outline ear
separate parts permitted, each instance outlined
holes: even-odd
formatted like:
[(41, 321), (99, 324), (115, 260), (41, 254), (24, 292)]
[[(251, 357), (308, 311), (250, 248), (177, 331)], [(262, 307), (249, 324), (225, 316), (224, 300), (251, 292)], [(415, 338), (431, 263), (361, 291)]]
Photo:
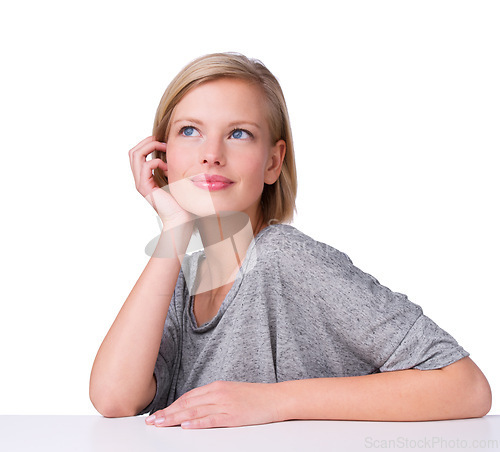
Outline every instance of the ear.
[(278, 179), (281, 173), (282, 166), (283, 162), (286, 152), (286, 142), (283, 140), (279, 140), (270, 150), (269, 158), (267, 162), (267, 166), (265, 170), (265, 175), (264, 182), (269, 185), (274, 184)]

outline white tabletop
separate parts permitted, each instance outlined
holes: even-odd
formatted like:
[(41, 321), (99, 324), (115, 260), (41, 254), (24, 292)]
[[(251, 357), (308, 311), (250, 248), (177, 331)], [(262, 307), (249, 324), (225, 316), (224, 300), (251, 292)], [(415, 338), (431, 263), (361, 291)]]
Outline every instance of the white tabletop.
[(339, 451), (343, 452), (385, 449), (400, 450), (481, 450), (489, 451), (500, 450), (500, 416), (488, 416), (478, 419), (430, 422), (408, 422), (404, 423), (333, 421), (290, 421), (272, 424), (234, 428), (224, 428), (197, 430), (185, 430), (180, 427), (159, 428), (144, 424), (145, 416), (111, 419), (95, 416), (5, 416), (0, 416), (0, 450), (8, 452), (25, 451), (66, 452), (70, 451), (135, 452), (157, 451), (236, 452), (294, 451), (306, 452)]

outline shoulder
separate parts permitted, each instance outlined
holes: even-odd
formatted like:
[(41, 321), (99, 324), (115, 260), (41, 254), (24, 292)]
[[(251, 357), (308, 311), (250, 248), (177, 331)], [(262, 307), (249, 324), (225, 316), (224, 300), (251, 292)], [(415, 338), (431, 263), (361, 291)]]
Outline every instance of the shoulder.
[(294, 227), (288, 224), (276, 224), (269, 226), (260, 232), (256, 238), (256, 246), (260, 258), (265, 261), (279, 263), (281, 267), (295, 268), (307, 272), (316, 271), (320, 268), (339, 271), (349, 271), (352, 265), (352, 262), (348, 255), (328, 244), (318, 241)]
[[(315, 240), (311, 237), (289, 224), (272, 224), (261, 231), (256, 237), (256, 241), (260, 247), (265, 247), (266, 249), (279, 250), (289, 253), (307, 251), (313, 246), (320, 243)], [(329, 245), (321, 244), (327, 246)]]
[(287, 290), (298, 293), (306, 290), (323, 299), (335, 299), (351, 308), (357, 304), (366, 308), (375, 304), (381, 309), (388, 309), (389, 305), (394, 309), (422, 311), (420, 307), (410, 302), (405, 294), (393, 291), (378, 281), (375, 277), (356, 266), (347, 254), (327, 244), (316, 240), (292, 226), (282, 224), (274, 225), (262, 239), (260, 255), (267, 264), (269, 271), (277, 270), (287, 281)]

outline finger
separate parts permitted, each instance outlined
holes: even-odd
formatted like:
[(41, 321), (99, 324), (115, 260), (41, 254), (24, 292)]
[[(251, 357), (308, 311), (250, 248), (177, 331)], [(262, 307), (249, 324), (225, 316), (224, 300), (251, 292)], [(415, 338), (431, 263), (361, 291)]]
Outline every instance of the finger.
[(136, 180), (140, 174), (142, 166), (147, 160), (146, 157), (151, 153), (155, 151), (161, 151), (166, 152), (166, 144), (161, 142), (155, 141), (150, 141), (141, 146), (137, 146), (130, 151), (129, 150), (129, 155), (132, 171)]
[(200, 405), (168, 415), (167, 414), (159, 415), (154, 419), (154, 425), (158, 427), (163, 427), (179, 425), (186, 422), (191, 422), (198, 419), (221, 413), (221, 407), (217, 405), (212, 404), (208, 405)]
[(185, 394), (170, 405), (166, 409), (161, 410), (163, 417), (168, 416), (200, 406), (205, 405), (212, 405), (217, 403), (212, 394), (205, 392), (196, 391), (194, 394), (190, 392)]
[(214, 414), (210, 415), (200, 418), (187, 421), (181, 423), (181, 427), (185, 429), (199, 429), (208, 428), (225, 427), (229, 427), (238, 426), (238, 424), (234, 422), (231, 422), (231, 418), (228, 414), (224, 413)]
[(136, 156), (145, 157), (154, 150), (165, 151), (166, 149), (166, 143), (155, 140), (149, 137), (137, 145), (129, 151), (129, 158), (130, 156), (132, 161)]
[(150, 136), (144, 139), (131, 149), (129, 151), (129, 155), (133, 154), (134, 152), (142, 147), (147, 144), (152, 142), (165, 143), (156, 139), (154, 136)]
[(152, 136), (150, 136), (144, 139), (131, 149), (130, 149), (128, 153), (130, 162), (131, 166), (132, 164), (132, 156), (135, 151), (146, 144), (150, 142), (155, 140), (156, 139)]
[(129, 150), (129, 154), (133, 153), (135, 150), (152, 141), (155, 141), (155, 137), (153, 136), (149, 136), (144, 139), (131, 149)]
[(137, 181), (142, 169), (143, 165), (148, 161), (147, 158), (148, 155), (155, 151), (161, 151), (166, 152), (166, 144), (154, 141), (149, 143), (135, 150), (131, 155), (131, 166), (134, 177)]
[(168, 168), (167, 164), (163, 160), (159, 159), (153, 159), (144, 163), (141, 169), (141, 173), (137, 185), (139, 191), (143, 196), (147, 196), (153, 190), (156, 188), (159, 188), (157, 184), (154, 180), (152, 172), (154, 168), (155, 169), (159, 168), (166, 173)]
[(193, 407), (202, 405), (215, 404), (217, 397), (217, 393), (214, 394), (214, 382), (194, 389), (187, 392), (166, 408), (162, 410), (158, 410), (146, 419), (146, 423), (153, 424), (156, 418), (164, 418), (175, 413), (192, 408)]
[(138, 175), (134, 175), (136, 188), (138, 189), (141, 194), (146, 195), (152, 190), (158, 186), (153, 177), (153, 170), (158, 168), (164, 171), (166, 175), (168, 168), (167, 163), (160, 159), (156, 158), (145, 162), (140, 166)]
[(177, 411), (184, 410), (193, 406), (198, 405), (211, 403), (214, 399), (213, 397), (214, 383), (210, 383), (199, 387), (192, 389), (184, 394), (166, 408), (161, 411), (165, 411), (172, 412)]
[(198, 387), (186, 393), (166, 408), (158, 411), (154, 413), (146, 419), (146, 423), (150, 424), (154, 424), (157, 418), (163, 419), (191, 409), (205, 405), (215, 405), (217, 401), (214, 399), (213, 395), (203, 390), (204, 387)]

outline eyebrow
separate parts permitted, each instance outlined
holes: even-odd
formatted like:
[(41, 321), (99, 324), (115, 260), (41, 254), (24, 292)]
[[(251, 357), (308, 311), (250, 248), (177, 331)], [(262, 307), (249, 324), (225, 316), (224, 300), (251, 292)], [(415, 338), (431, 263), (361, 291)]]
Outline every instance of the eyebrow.
[[(230, 127), (242, 125), (251, 125), (259, 129), (261, 129), (260, 125), (254, 122), (245, 120), (241, 120), (243, 121), (233, 121), (227, 125)], [(181, 122), (185, 122), (192, 123), (202, 126), (206, 125), (200, 120), (192, 118), (181, 118), (171, 123), (174, 124)]]

